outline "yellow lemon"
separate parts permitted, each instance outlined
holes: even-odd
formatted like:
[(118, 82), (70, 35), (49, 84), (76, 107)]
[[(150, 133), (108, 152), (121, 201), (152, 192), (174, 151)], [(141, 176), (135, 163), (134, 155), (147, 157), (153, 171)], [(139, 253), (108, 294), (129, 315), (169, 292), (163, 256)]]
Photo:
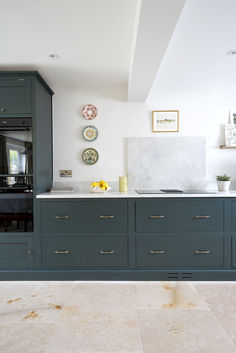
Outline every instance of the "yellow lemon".
[(100, 185), (102, 185), (106, 182), (103, 180), (102, 180), (100, 181)]
[(97, 182), (93, 182), (91, 185), (94, 187), (95, 187), (99, 184)]
[(106, 189), (107, 188), (109, 187), (109, 184), (106, 182), (104, 182), (103, 185)]
[(101, 189), (104, 191), (107, 189), (103, 186), (101, 186)]

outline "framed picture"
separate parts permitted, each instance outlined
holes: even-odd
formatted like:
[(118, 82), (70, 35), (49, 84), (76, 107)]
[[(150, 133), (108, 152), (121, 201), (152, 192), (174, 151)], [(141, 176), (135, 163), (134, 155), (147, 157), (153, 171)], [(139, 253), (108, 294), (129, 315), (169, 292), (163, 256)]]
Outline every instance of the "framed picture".
[(179, 130), (179, 111), (177, 110), (169, 110), (163, 111), (165, 110), (161, 110), (159, 111), (153, 111), (152, 114), (152, 132), (178, 132)]
[(236, 109), (232, 110), (230, 110), (230, 124), (232, 124), (236, 125)]
[(235, 124), (225, 124), (225, 142), (226, 146), (236, 146), (236, 128)]

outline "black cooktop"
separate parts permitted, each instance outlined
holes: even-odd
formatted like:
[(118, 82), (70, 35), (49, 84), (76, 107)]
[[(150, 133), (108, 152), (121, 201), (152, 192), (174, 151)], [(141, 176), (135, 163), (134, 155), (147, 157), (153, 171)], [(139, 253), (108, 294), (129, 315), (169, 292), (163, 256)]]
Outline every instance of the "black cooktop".
[(139, 194), (216, 194), (216, 192), (212, 192), (204, 190), (188, 190), (170, 189), (150, 190), (148, 189), (140, 189), (138, 190), (134, 190)]

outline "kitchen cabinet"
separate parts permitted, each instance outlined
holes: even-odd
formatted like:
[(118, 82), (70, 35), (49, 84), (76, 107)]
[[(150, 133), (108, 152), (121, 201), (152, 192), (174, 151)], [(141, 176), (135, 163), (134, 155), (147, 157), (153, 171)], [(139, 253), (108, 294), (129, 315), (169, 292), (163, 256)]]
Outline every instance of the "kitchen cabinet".
[[(39, 202), (36, 198), (36, 194), (48, 191), (51, 187), (52, 183), (52, 100), (53, 92), (37, 71), (0, 71), (0, 113), (2, 132), (2, 140), (10, 137), (6, 133), (8, 130), (14, 137), (14, 141), (10, 140), (13, 147), (11, 147), (17, 156), (22, 152), (19, 148), (26, 140), (26, 144), (34, 146), (28, 146), (28, 155), (32, 156), (31, 161), (32, 166), (28, 174), (18, 170), (17, 166), (14, 165), (16, 175), (10, 174), (9, 168), (3, 168), (5, 161), (9, 159), (8, 151), (2, 146), (1, 166), (0, 219), (1, 224), (0, 241), (0, 279), (7, 278), (9, 273), (14, 273), (14, 279), (20, 279), (17, 274), (21, 271), (36, 269), (41, 267), (41, 234)], [(11, 187), (6, 186), (4, 180), (13, 179)], [(14, 125), (16, 121), (22, 121), (22, 126)], [(30, 179), (29, 185), (32, 187), (27, 189), (28, 184), (25, 182)], [(24, 128), (23, 124), (27, 124), (28, 130)], [(26, 134), (28, 139), (22, 140), (25, 136)], [(29, 135), (24, 131), (30, 131)], [(24, 194), (24, 186), (27, 193)], [(17, 126), (16, 131), (12, 128)], [(18, 190), (16, 185), (18, 180)]]

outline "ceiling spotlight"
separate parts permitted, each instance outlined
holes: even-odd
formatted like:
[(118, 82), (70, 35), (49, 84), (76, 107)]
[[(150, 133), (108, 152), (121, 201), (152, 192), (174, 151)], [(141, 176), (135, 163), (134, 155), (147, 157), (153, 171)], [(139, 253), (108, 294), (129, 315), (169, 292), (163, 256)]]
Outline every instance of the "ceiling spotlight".
[(227, 52), (227, 55), (231, 55), (229, 56), (234, 55), (236, 54), (236, 49), (234, 50), (229, 50), (231, 51)]
[(59, 57), (59, 55), (55, 53), (51, 53), (53, 54), (49, 54), (48, 57), (52, 59), (58, 59)]

